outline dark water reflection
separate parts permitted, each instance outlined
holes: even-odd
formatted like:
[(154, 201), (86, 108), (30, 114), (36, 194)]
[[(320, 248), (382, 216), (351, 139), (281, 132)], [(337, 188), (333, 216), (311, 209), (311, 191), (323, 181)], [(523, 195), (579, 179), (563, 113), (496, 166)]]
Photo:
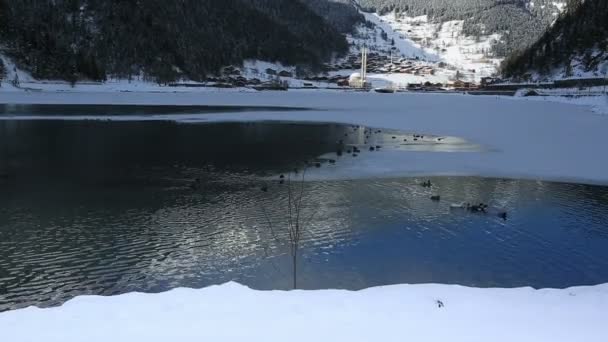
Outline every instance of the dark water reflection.
[[(5, 121), (0, 126), (0, 311), (32, 305), (57, 305), (81, 293), (109, 295), (133, 291), (157, 292), (181, 286), (200, 287), (235, 280), (259, 289), (285, 289), (289, 287), (289, 261), (285, 245), (271, 238), (264, 210), (282, 233), (286, 215), (287, 187), (264, 177), (303, 166), (303, 162), (335, 150), (337, 139), (354, 144), (353, 127), (337, 125), (253, 124), (182, 125), (161, 122), (139, 123)], [(419, 186), (423, 179), (398, 179), (316, 182), (305, 183), (305, 216), (315, 212), (304, 237), (300, 267), (300, 287), (309, 289), (326, 288), (358, 289), (378, 285), (400, 283), (453, 283), (475, 286), (504, 286), (564, 287), (608, 282), (608, 187), (466, 177), (434, 177), (432, 190)], [(491, 215), (476, 215), (450, 210), (450, 204), (464, 201), (489, 203), (510, 212), (507, 222)], [(438, 203), (429, 200), (432, 194), (440, 194), (443, 200)]]
[(161, 115), (184, 114), (200, 114), (211, 113), (265, 111), (305, 110), (305, 108), (248, 106), (187, 106), (161, 105), (89, 105), (91, 104), (81, 105), (76, 104), (68, 105), (38, 104), (0, 104), (0, 118), (13, 117), (42, 116), (40, 117), (67, 116), (142, 116)]

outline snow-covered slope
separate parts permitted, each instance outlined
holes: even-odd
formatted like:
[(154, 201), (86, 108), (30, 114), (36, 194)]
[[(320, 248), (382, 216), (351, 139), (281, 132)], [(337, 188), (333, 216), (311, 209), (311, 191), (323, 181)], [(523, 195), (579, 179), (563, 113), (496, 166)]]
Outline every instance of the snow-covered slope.
[(428, 0), (358, 0), (367, 9), (376, 9), (376, 13), (366, 13), (366, 19), (376, 23), (389, 33), (389, 37), (395, 37), (396, 45), (408, 54), (424, 56), (428, 60), (441, 61), (449, 65), (449, 69), (458, 71), (457, 79), (478, 81), (483, 77), (495, 75), (504, 57), (509, 55), (517, 49), (533, 43), (538, 36), (565, 10), (565, 0), (523, 0), (519, 2), (503, 2), (495, 0), (456, 0), (452, 1)]
[(7, 85), (16, 80), (26, 82), (31, 82), (35, 79), (28, 73), (18, 68), (12, 60), (1, 53), (0, 54), (0, 59), (4, 65), (5, 73), (3, 81), (3, 86)]
[(367, 46), (370, 51), (388, 56), (392, 55), (395, 59), (402, 58), (416, 61), (417, 65), (431, 65), (435, 70), (434, 75), (390, 74), (381, 74), (370, 72), (369, 77), (376, 86), (375, 80), (383, 80), (387, 83), (400, 84), (432, 82), (444, 84), (457, 79), (469, 81), (479, 82), (481, 78), (495, 74), (500, 63), (501, 59), (492, 56), (491, 49), (492, 45), (501, 38), (498, 34), (480, 37), (477, 39), (463, 35), (463, 21), (452, 21), (439, 24), (429, 21), (428, 16), (423, 16), (412, 18), (402, 16), (398, 17), (393, 12), (382, 16), (376, 13), (363, 13), (367, 21), (373, 23), (373, 27), (360, 25), (356, 33), (348, 36), (348, 40), (351, 45), (351, 54), (357, 54), (362, 46)]
[[(376, 70), (370, 66), (378, 61), (368, 61), (368, 75), (367, 80), (375, 87), (395, 86), (401, 88), (413, 83), (418, 84), (429, 82), (446, 84), (449, 80), (453, 80), (456, 74), (456, 68), (449, 69), (447, 65), (439, 66), (442, 59), (435, 51), (425, 48), (413, 40), (406, 37), (388, 21), (375, 13), (361, 12), (367, 23), (366, 25), (358, 25), (353, 33), (347, 35), (347, 39), (350, 45), (350, 53), (345, 57), (335, 61), (335, 69), (328, 73), (330, 77), (337, 75), (347, 77), (351, 74), (359, 71), (361, 47), (366, 47), (369, 53), (381, 56), (385, 58), (382, 62), (384, 71)], [(423, 75), (412, 72), (405, 73), (389, 69), (390, 64), (399, 69), (402, 63), (410, 63), (412, 67), (432, 67), (435, 72), (431, 75), (427, 73)], [(356, 57), (356, 67), (344, 67), (350, 64), (345, 61)]]
[[(361, 12), (365, 17), (366, 21), (373, 23), (375, 27), (371, 29), (364, 27), (359, 27), (359, 40), (364, 40), (355, 43), (361, 44), (365, 43), (372, 51), (383, 51), (388, 53), (394, 46), (397, 50), (396, 54), (400, 56), (413, 59), (418, 58), (427, 61), (437, 62), (440, 60), (439, 56), (432, 51), (424, 49), (423, 47), (415, 43), (412, 39), (408, 39), (403, 35), (399, 33), (399, 29), (394, 26), (391, 22), (386, 20), (375, 13)], [(385, 40), (380, 36), (383, 31), (386, 35)]]
[(500, 34), (493, 34), (485, 36), (471, 37), (463, 34), (464, 20), (458, 20), (436, 23), (429, 20), (427, 16), (412, 17), (402, 16), (396, 16), (394, 12), (380, 17), (382, 21), (387, 23), (393, 30), (400, 34), (398, 36), (401, 41), (409, 41), (413, 45), (433, 56), (435, 61), (442, 61), (459, 71), (460, 78), (478, 81), (483, 77), (491, 76), (496, 72), (501, 60), (495, 57), (492, 51), (492, 46), (498, 42), (501, 38)]

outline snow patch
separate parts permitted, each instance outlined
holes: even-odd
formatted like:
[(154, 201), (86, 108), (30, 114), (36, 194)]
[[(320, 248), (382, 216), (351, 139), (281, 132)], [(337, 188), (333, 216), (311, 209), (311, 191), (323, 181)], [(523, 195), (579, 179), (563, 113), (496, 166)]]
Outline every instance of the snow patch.
[(564, 12), (567, 6), (567, 3), (557, 2), (552, 2), (552, 5), (558, 9), (559, 13), (560, 13)]
[[(431, 51), (426, 50), (411, 40), (406, 39), (404, 35), (397, 30), (391, 25), (391, 21), (386, 19), (390, 17), (382, 17), (375, 13), (360, 12), (364, 15), (366, 20), (371, 22), (382, 30), (382, 31), (375, 31), (371, 38), (367, 37), (363, 42), (354, 41), (359, 44), (366, 43), (371, 50), (389, 51), (394, 46), (389, 43), (394, 40), (398, 55), (402, 57), (413, 59), (418, 58), (425, 61), (436, 62), (441, 59)], [(383, 30), (387, 35), (387, 40), (382, 39), (380, 35)], [(369, 30), (363, 28), (359, 28), (364, 30), (365, 34), (369, 36)]]
[(4, 90), (6, 91), (11, 90), (15, 90), (12, 84), (13, 81), (17, 80), (20, 82), (32, 82), (36, 81), (29, 73), (17, 67), (15, 63), (8, 57), (0, 53), (0, 59), (3, 62), (5, 70), (5, 76), (2, 80), (2, 87), (0, 87), (0, 91)]

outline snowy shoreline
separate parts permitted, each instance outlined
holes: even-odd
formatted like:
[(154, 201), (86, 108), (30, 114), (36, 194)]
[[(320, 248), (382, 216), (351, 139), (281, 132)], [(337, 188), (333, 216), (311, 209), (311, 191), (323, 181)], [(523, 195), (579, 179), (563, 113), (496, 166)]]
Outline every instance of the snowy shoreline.
[(608, 334), (608, 328), (604, 322), (608, 309), (608, 284), (559, 290), (551, 289), (535, 290), (530, 288), (490, 289), (471, 288), (454, 285), (397, 285), (372, 288), (354, 292), (342, 290), (298, 291), (254, 291), (234, 282), (198, 290), (181, 288), (158, 294), (133, 293), (110, 297), (88, 296), (78, 297), (59, 307), (46, 309), (30, 308), (0, 313), (0, 329), (7, 340), (14, 341), (80, 342), (85, 336), (88, 341), (165, 341), (169, 340), (190, 341), (241, 341), (245, 339), (255, 341), (324, 341), (330, 339), (338, 341), (450, 341), (454, 342), (571, 341), (603, 342)]

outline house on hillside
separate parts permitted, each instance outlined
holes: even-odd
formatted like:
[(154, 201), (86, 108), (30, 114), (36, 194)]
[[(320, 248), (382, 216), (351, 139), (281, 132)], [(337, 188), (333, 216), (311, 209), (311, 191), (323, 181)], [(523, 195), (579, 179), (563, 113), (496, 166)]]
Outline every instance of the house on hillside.
[(337, 85), (341, 87), (348, 87), (349, 85), (349, 80), (347, 79), (341, 79), (337, 81)]
[(481, 86), (484, 87), (493, 84), (502, 82), (500, 78), (490, 77), (484, 77), (482, 78), (481, 79)]
[(235, 76), (237, 75), (241, 75), (241, 71), (235, 67), (233, 66), (228, 66), (223, 68), (222, 73), (225, 75), (231, 75)]
[(279, 72), (279, 76), (284, 77), (293, 77), (293, 73), (290, 72), (285, 70), (283, 70)]
[(471, 90), (479, 88), (473, 83), (460, 80), (456, 80), (452, 85), (453, 88), (457, 90)]

